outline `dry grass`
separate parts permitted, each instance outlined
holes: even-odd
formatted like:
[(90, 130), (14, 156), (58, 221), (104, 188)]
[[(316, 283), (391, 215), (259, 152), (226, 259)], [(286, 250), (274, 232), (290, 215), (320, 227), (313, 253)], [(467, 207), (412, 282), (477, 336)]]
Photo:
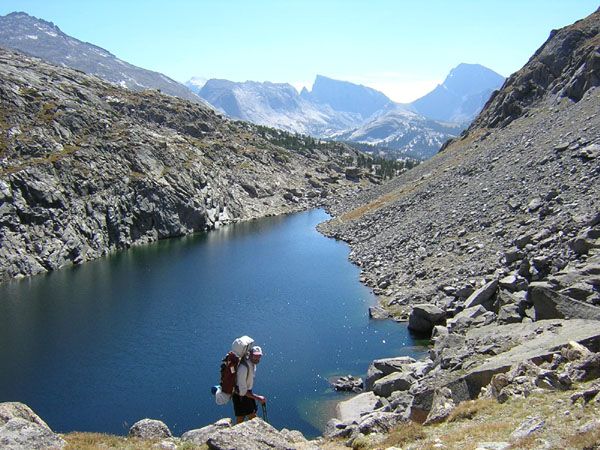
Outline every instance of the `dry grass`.
[(136, 450), (150, 450), (157, 441), (149, 441), (112, 435), (97, 433), (85, 433), (75, 432), (64, 435), (63, 437), (67, 443), (65, 450), (93, 450), (102, 448), (107, 449)]
[[(446, 450), (474, 450), (481, 444), (487, 442), (504, 442), (509, 444), (511, 449), (529, 449), (546, 448), (566, 450), (577, 449), (600, 450), (600, 422), (596, 422), (600, 416), (600, 400), (585, 404), (580, 401), (572, 405), (570, 400), (573, 390), (557, 392), (547, 391), (533, 394), (526, 399), (516, 398), (502, 404), (490, 399), (481, 399), (464, 402), (457, 407), (445, 422), (428, 426), (423, 426), (416, 424), (403, 424), (391, 433), (385, 442), (362, 448), (383, 449), (394, 446), (404, 449), (432, 450), (442, 448)], [(544, 425), (538, 430), (526, 437), (517, 439), (511, 437), (512, 433), (522, 424), (533, 416), (544, 421)], [(578, 432), (584, 424), (591, 428), (585, 432)], [(577, 391), (586, 387), (589, 383), (577, 387)]]
[(591, 429), (582, 433), (576, 432), (564, 437), (562, 441), (564, 448), (568, 448), (570, 446), (574, 448), (589, 450), (596, 449), (600, 449), (600, 424)]
[(377, 210), (395, 201), (400, 197), (402, 193), (395, 190), (394, 192), (384, 195), (369, 203), (365, 205), (348, 212), (340, 217), (341, 222), (354, 220), (359, 218), (366, 214)]
[(422, 425), (412, 422), (402, 424), (391, 432), (388, 437), (383, 443), (384, 448), (392, 446), (401, 447), (407, 444), (424, 439), (426, 437), (426, 433)]
[(466, 401), (461, 403), (452, 411), (447, 419), (447, 422), (453, 422), (462, 420), (471, 419), (476, 415), (485, 413), (491, 411), (497, 404), (496, 400), (488, 399), (479, 399), (477, 400)]
[(512, 443), (508, 448), (511, 450), (515, 450), (534, 449), (540, 448), (541, 443), (539, 438), (535, 435), (531, 435), (526, 437), (518, 439)]
[(456, 427), (449, 433), (445, 434), (440, 437), (441, 441), (449, 448), (456, 449), (473, 449), (477, 448), (479, 443), (483, 442), (496, 441), (505, 439), (498, 439), (499, 436), (506, 436), (514, 429), (510, 422), (495, 421), (490, 422), (478, 423), (462, 423), (461, 426)]
[[(161, 440), (145, 440), (137, 438), (127, 438), (129, 437), (97, 433), (92, 433), (74, 432), (62, 436), (67, 443), (65, 450), (96, 450), (101, 449), (138, 450), (155, 450), (160, 447), (157, 445)], [(176, 444), (178, 450), (206, 450), (209, 448), (205, 445), (199, 446), (188, 442)]]

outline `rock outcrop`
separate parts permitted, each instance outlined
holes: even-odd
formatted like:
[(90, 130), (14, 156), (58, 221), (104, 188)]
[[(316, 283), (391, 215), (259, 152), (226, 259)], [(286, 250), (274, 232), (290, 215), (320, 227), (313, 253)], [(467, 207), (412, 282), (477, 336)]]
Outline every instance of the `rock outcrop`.
[(588, 18), (581, 20), (570, 26), (559, 30), (553, 30), (548, 39), (533, 56), (524, 68), (512, 75), (505, 83), (501, 91), (491, 98), (483, 111), (469, 129), (470, 132), (480, 128), (502, 127), (526, 113), (529, 107), (548, 95), (565, 97), (575, 102), (580, 101), (589, 89), (600, 85), (600, 55), (598, 48), (597, 36), (600, 29), (597, 18), (593, 15)]
[[(556, 319), (529, 323), (493, 325), (471, 329), (463, 335), (439, 333), (431, 353), (431, 359), (403, 364), (390, 364), (386, 366), (391, 372), (369, 385), (371, 390), (339, 404), (337, 418), (330, 421), (324, 435), (330, 438), (345, 438), (348, 446), (362, 435), (385, 432), (388, 428), (409, 420), (429, 424), (444, 421), (461, 402), (481, 398), (493, 398), (502, 402), (514, 397), (526, 397), (541, 390), (570, 390), (576, 383), (600, 379), (600, 329), (597, 321), (577, 319), (567, 320)], [(594, 386), (572, 395), (572, 399), (588, 402), (600, 392)], [(397, 384), (392, 380), (406, 380)], [(387, 389), (380, 389), (382, 383)]]
[(130, 427), (128, 435), (130, 437), (135, 437), (145, 439), (160, 439), (172, 437), (172, 433), (166, 424), (159, 420), (146, 418), (139, 421)]
[(37, 450), (57, 450), (65, 447), (66, 443), (61, 437), (51, 431), (48, 425), (27, 406), (21, 403), (15, 402), (0, 403), (0, 448), (7, 450), (22, 450), (26, 449)]
[(214, 450), (227, 450), (231, 449), (248, 450), (261, 450), (265, 449), (286, 450), (294, 449), (301, 450), (319, 449), (316, 445), (309, 443), (301, 433), (287, 430), (279, 431), (259, 418), (256, 418), (230, 428), (226, 427), (213, 434), (207, 441), (208, 448)]
[(343, 177), (344, 162), (357, 153), (342, 144), (323, 143), (252, 125), (223, 120), (208, 108), (154, 91), (136, 93), (70, 69), (54, 66), (24, 55), (0, 49), (0, 280), (31, 275), (90, 260), (117, 250), (166, 238), (216, 228), (229, 223), (309, 208), (323, 203), (328, 196), (337, 196), (358, 188), (358, 184)]

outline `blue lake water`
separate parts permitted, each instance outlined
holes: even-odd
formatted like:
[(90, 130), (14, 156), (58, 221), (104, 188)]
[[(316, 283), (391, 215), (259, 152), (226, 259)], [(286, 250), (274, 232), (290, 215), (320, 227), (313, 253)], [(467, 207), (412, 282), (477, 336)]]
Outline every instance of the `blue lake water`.
[(367, 308), (376, 301), (370, 290), (358, 282), (359, 270), (348, 261), (348, 245), (322, 236), (315, 229), (316, 224), (329, 218), (323, 210), (314, 211), (244, 223), (189, 237), (167, 240), (45, 275), (0, 285), (0, 401), (21, 401), (32, 407), (56, 432), (91, 431), (125, 434), (134, 421), (147, 417), (163, 420), (176, 435), (232, 415), (232, 405), (217, 406), (209, 388), (218, 381), (220, 360), (238, 335), (250, 335), (263, 349), (264, 355), (257, 371), (254, 391), (268, 397), (268, 418), (275, 427), (297, 429), (312, 437), (318, 434), (330, 414), (332, 402), (345, 398), (329, 388), (328, 377), (346, 374), (364, 375), (372, 359), (400, 355), (420, 356), (424, 349), (413, 341), (405, 326), (388, 321), (369, 321)]

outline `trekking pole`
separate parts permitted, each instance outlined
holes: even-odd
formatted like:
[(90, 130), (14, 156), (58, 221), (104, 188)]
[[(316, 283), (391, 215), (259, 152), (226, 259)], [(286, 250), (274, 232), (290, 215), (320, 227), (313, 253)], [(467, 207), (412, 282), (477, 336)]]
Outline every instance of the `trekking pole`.
[(262, 403), (262, 410), (263, 420), (268, 423), (267, 410), (266, 403)]

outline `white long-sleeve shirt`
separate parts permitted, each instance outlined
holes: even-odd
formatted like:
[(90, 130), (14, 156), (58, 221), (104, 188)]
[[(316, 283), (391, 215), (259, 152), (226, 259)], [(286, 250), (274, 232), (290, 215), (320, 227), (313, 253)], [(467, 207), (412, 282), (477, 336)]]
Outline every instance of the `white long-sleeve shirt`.
[(237, 383), (238, 393), (241, 396), (245, 396), (248, 390), (252, 390), (256, 369), (256, 365), (252, 363), (249, 359), (244, 359), (238, 366), (236, 375), (237, 379)]

